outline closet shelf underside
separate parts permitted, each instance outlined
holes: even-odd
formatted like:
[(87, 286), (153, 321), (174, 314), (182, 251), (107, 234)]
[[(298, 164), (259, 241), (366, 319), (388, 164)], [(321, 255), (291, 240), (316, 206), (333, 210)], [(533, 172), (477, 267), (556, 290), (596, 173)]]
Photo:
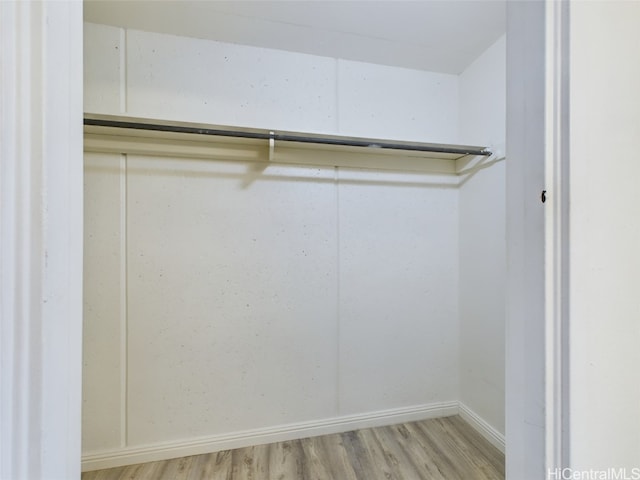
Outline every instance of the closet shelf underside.
[(109, 115), (87, 115), (84, 120), (85, 150), (93, 152), (150, 155), (166, 157), (223, 160), (252, 161), (291, 164), (417, 171), (456, 174), (461, 162), (467, 162), (475, 158), (488, 158), (492, 153), (485, 148), (476, 146), (424, 143), (354, 137), (326, 135), (219, 126), (182, 122), (175, 122)]

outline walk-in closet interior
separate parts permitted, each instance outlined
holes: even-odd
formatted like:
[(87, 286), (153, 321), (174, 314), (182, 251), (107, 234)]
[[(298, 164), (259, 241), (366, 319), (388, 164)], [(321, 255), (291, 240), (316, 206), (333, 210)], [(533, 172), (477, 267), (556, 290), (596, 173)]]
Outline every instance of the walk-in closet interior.
[(504, 450), (505, 188), (505, 8), (503, 2), (86, 2), (84, 31), (85, 203), (83, 405), (83, 471), (87, 471), (455, 415), (499, 449)]

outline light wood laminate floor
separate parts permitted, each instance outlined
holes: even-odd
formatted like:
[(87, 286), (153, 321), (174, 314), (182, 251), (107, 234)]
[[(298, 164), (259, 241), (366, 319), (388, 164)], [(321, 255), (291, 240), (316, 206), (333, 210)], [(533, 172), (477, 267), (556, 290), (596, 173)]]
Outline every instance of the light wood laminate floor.
[(504, 479), (504, 455), (458, 416), (416, 422), (283, 442), (168, 460), (82, 473), (82, 480), (308, 480), (421, 480), (425, 479), (462, 480)]

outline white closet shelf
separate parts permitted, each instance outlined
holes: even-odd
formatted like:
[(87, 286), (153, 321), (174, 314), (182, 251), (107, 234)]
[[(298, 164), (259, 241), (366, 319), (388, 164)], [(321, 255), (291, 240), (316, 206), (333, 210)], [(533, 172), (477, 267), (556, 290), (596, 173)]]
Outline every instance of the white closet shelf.
[(484, 147), (474, 146), (426, 143), (344, 136), (332, 136), (320, 134), (233, 127), (122, 116), (86, 114), (84, 119), (85, 151), (108, 153), (121, 153), (183, 158), (252, 161), (291, 164), (417, 171), (454, 174), (458, 171), (460, 164), (479, 157), (487, 157), (493, 154)]

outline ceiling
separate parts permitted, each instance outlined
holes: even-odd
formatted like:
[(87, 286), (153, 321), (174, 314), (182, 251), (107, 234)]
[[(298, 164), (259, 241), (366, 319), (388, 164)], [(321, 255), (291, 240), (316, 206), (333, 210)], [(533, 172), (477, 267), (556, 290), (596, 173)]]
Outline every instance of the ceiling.
[(291, 1), (260, 1), (128, 0), (84, 0), (84, 15), (86, 21), (137, 29), (324, 56), (431, 71), (456, 74), (460, 73), (505, 32), (505, 0), (482, 0), (352, 1), (303, 0)]

